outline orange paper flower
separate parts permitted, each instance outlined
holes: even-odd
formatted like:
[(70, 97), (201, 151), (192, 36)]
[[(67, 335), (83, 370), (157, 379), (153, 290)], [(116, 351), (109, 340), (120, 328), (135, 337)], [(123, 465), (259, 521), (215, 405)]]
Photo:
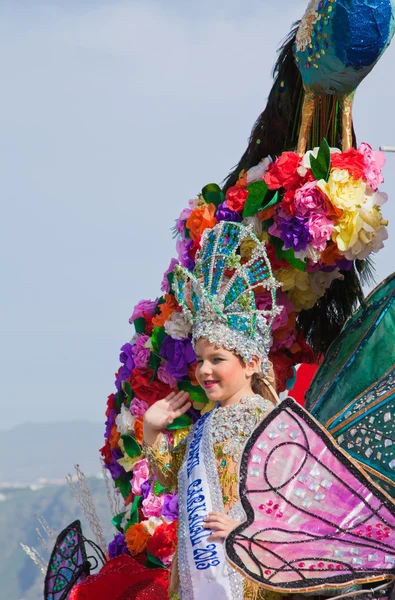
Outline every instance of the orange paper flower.
[(159, 305), (159, 310), (160, 308), (161, 314), (159, 315), (155, 315), (152, 320), (153, 325), (159, 327), (163, 327), (166, 321), (168, 320), (172, 313), (176, 311), (178, 306), (174, 295), (166, 294), (165, 297), (165, 303)]
[(137, 523), (128, 528), (125, 535), (126, 544), (129, 551), (132, 556), (135, 556), (141, 553), (146, 549), (148, 541), (152, 537), (143, 524)]
[(202, 234), (204, 230), (208, 228), (213, 228), (217, 224), (217, 220), (214, 216), (216, 209), (215, 205), (211, 203), (212, 204), (205, 204), (194, 209), (187, 220), (186, 225), (189, 230), (191, 239), (194, 240)]
[(111, 431), (109, 439), (109, 443), (112, 450), (117, 449), (118, 445), (121, 435), (117, 430), (117, 428), (116, 424), (114, 424), (111, 429)]
[(136, 419), (134, 423), (134, 428), (135, 438), (137, 442), (141, 445), (143, 440), (143, 418), (141, 417), (137, 419)]
[(342, 260), (340, 259), (344, 258), (340, 253), (339, 249), (335, 243), (330, 243), (324, 251), (322, 252), (321, 256), (321, 260), (325, 263), (329, 265), (335, 265), (337, 260)]

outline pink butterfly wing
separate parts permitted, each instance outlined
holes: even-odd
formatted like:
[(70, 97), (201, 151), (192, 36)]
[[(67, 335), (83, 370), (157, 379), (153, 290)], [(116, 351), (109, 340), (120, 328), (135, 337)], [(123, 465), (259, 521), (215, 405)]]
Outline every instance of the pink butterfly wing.
[(240, 498), (248, 520), (234, 530), (226, 540), (226, 550), (230, 561), (250, 578), (270, 589), (289, 591), (308, 591), (325, 587), (340, 587), (356, 582), (392, 579), (395, 566), (395, 505), (336, 445), (333, 440), (309, 414), (291, 399), (287, 399), (268, 416), (255, 430), (244, 451), (240, 468)]

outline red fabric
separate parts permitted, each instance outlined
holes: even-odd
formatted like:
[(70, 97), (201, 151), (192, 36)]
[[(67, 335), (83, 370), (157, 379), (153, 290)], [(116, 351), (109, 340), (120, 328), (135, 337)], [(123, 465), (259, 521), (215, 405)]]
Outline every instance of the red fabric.
[(290, 396), (297, 401), (300, 405), (304, 406), (305, 402), (305, 395), (317, 370), (319, 365), (315, 364), (301, 364), (297, 371), (296, 380), (294, 385), (292, 389), (289, 393)]
[(163, 569), (148, 569), (130, 556), (122, 555), (106, 563), (98, 574), (90, 576), (83, 583), (76, 585), (72, 590), (68, 600), (153, 600), (168, 600), (168, 572)]

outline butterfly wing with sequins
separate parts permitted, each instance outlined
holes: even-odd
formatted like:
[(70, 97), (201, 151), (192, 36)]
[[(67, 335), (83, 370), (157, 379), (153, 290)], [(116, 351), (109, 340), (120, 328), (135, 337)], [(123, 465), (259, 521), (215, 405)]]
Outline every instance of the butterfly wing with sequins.
[(244, 449), (240, 467), (240, 498), (248, 520), (236, 528), (226, 540), (226, 550), (230, 562), (248, 577), (268, 589), (292, 592), (305, 592), (328, 587), (343, 587), (355, 582), (392, 580), (395, 567), (395, 505), (337, 445), (324, 429), (301, 407), (290, 398), (283, 402), (258, 425)]
[(77, 520), (71, 524), (59, 534), (50, 558), (45, 579), (44, 594), (45, 600), (65, 600), (75, 584), (79, 583), (89, 575), (90, 565), (87, 558), (84, 541), (82, 533), (80, 521)]

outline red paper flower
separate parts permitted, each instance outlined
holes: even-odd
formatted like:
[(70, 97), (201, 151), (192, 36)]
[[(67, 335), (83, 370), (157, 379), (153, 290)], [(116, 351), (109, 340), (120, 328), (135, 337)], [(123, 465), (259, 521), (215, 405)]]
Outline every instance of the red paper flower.
[(156, 528), (153, 536), (149, 541), (147, 545), (148, 551), (154, 556), (162, 560), (168, 557), (174, 553), (176, 548), (178, 523), (176, 520), (171, 523), (164, 523)]
[(364, 178), (365, 168), (365, 163), (363, 155), (353, 148), (343, 153), (335, 153), (331, 155), (331, 169), (348, 170), (353, 177), (358, 180), (359, 179)]
[(106, 464), (110, 464), (113, 460), (113, 457), (112, 457), (110, 445), (108, 440), (106, 440), (104, 445), (100, 450), (101, 456), (102, 454), (103, 459)]
[(286, 388), (286, 383), (288, 379), (292, 379), (294, 374), (293, 367), (293, 359), (285, 351), (279, 351), (274, 353), (273, 352), (269, 354), (269, 358), (273, 364), (274, 372), (275, 373), (276, 387), (277, 392), (279, 393), (283, 392)]
[(268, 257), (270, 263), (273, 271), (276, 271), (289, 266), (289, 264), (285, 259), (279, 260), (278, 261), (274, 246), (270, 243), (269, 243), (267, 244), (266, 245), (266, 250)]
[(243, 211), (245, 204), (249, 194), (248, 190), (237, 186), (232, 186), (227, 190), (226, 195), (226, 204), (230, 209), (240, 213)]
[(281, 205), (280, 204), (281, 208), (288, 217), (293, 216), (295, 213), (294, 199), (295, 195), (295, 190), (289, 190), (284, 194)]
[(188, 254), (190, 258), (194, 261), (195, 261), (196, 254), (197, 252), (201, 247), (201, 238), (202, 236), (201, 235), (195, 239), (192, 246), (191, 247), (188, 251)]
[(131, 386), (134, 392), (139, 399), (144, 401), (151, 405), (158, 400), (163, 399), (171, 393), (172, 389), (171, 387), (155, 378), (151, 383), (154, 374), (151, 369), (134, 369), (130, 380)]
[(107, 403), (107, 407), (106, 414), (105, 412), (106, 417), (109, 417), (111, 410), (117, 410), (116, 399), (114, 394), (110, 394), (108, 397)]
[(298, 173), (297, 170), (301, 163), (301, 157), (293, 152), (284, 152), (277, 160), (276, 162), (271, 165), (265, 175), (264, 179), (270, 190), (276, 190), (283, 187), (286, 190), (291, 190), (295, 189), (299, 186), (302, 179)]

